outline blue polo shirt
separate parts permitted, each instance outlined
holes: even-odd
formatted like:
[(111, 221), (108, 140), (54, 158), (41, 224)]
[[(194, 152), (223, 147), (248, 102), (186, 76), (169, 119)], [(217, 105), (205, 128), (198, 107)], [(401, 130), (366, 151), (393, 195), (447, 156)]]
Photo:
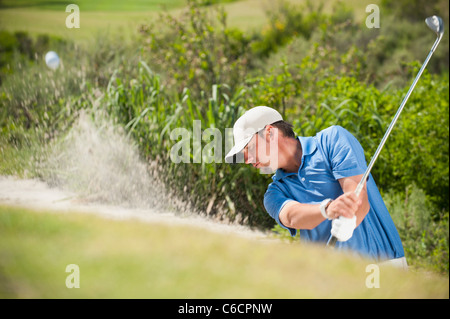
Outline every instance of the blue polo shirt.
[[(315, 137), (298, 137), (302, 148), (302, 154), (301, 165), (297, 173), (288, 173), (279, 168), (272, 177), (273, 182), (269, 185), (264, 197), (264, 206), (271, 217), (284, 228), (289, 230), (292, 236), (296, 235), (296, 230), (284, 226), (279, 219), (279, 213), (286, 203), (293, 200), (304, 204), (319, 204), (326, 198), (337, 199), (343, 192), (338, 180), (342, 178), (363, 174), (367, 167), (363, 150), (360, 144), (353, 135), (340, 126), (332, 126), (320, 132)], [(350, 249), (365, 257), (371, 258), (378, 261), (403, 257), (404, 251), (398, 232), (371, 175), (367, 183), (368, 198), (370, 205), (370, 210), (362, 222), (354, 231), (352, 238), (345, 242), (336, 242), (336, 249)], [(300, 230), (300, 240), (326, 243), (330, 237), (331, 221), (325, 220), (312, 230)]]

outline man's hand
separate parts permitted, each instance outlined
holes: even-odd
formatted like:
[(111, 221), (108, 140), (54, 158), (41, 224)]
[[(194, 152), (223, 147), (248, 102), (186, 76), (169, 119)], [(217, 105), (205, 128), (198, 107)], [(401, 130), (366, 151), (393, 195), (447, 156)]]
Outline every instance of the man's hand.
[(336, 219), (341, 216), (345, 217), (350, 219), (354, 217), (356, 213), (359, 209), (362, 204), (362, 200), (358, 198), (358, 196), (353, 192), (347, 192), (340, 196), (335, 200), (330, 203), (326, 210), (327, 216), (331, 219)]
[(335, 200), (331, 202), (327, 209), (327, 215), (334, 220), (332, 222), (331, 234), (336, 237), (338, 241), (347, 241), (352, 237), (354, 229), (356, 228), (356, 214), (362, 204), (362, 200), (353, 192), (347, 192), (340, 196)]

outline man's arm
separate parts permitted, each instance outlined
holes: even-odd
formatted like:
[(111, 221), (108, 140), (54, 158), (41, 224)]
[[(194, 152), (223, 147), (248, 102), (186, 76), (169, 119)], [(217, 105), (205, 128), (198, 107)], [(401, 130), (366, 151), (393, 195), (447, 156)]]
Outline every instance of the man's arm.
[[(338, 218), (340, 215), (351, 219), (355, 214), (357, 217), (357, 226), (360, 224), (370, 209), (370, 205), (368, 201), (367, 191), (365, 185), (358, 198), (354, 192), (354, 191), (362, 176), (363, 175), (358, 175), (339, 179), (339, 182), (343, 190), (344, 194), (331, 202), (327, 209), (327, 213), (330, 218)], [(325, 220), (320, 211), (320, 205), (304, 204), (294, 201), (290, 201), (281, 209), (279, 216), (280, 222), (287, 227), (297, 229), (313, 229)]]

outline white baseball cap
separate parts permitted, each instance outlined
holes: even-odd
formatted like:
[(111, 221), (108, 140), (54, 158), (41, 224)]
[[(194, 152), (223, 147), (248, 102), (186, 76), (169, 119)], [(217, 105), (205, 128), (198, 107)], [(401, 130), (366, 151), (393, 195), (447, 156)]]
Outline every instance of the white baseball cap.
[(266, 106), (257, 106), (245, 112), (235, 123), (233, 127), (234, 146), (232, 148), (225, 157), (225, 161), (229, 163), (234, 163), (233, 157), (242, 151), (249, 142), (255, 133), (256, 133), (263, 129), (267, 125), (283, 120), (281, 114), (274, 109)]

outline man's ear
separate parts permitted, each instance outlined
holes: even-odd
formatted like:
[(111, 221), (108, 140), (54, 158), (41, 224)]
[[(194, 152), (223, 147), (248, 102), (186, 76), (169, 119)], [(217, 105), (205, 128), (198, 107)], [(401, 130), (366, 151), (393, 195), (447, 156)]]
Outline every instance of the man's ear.
[(269, 141), (273, 141), (274, 137), (276, 139), (278, 139), (278, 128), (271, 125), (267, 125), (266, 128), (266, 141), (271, 142)]
[(270, 124), (266, 126), (265, 131), (265, 137), (266, 141), (270, 142), (270, 141), (272, 138), (274, 134), (274, 127)]

